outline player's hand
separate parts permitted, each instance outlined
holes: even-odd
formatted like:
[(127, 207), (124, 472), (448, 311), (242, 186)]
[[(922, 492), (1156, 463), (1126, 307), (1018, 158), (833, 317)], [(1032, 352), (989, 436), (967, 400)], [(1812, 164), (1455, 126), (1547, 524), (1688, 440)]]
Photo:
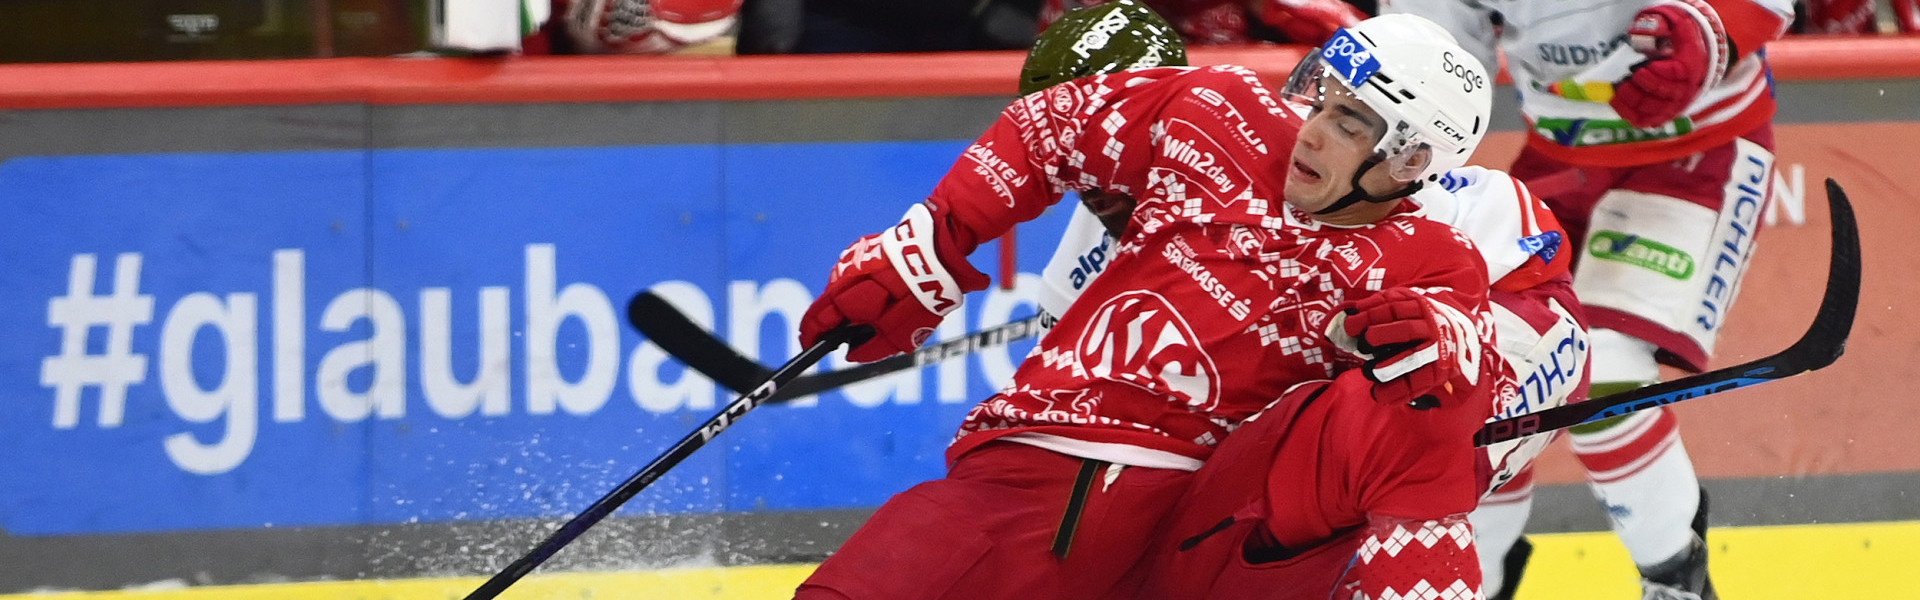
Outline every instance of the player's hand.
[(1329, 321), (1328, 336), (1335, 345), (1366, 360), (1361, 371), (1373, 384), (1373, 397), (1381, 403), (1407, 405), (1421, 410), (1439, 407), (1443, 400), (1451, 400), (1457, 391), (1454, 385), (1471, 385), (1479, 376), (1480, 335), (1474, 321), (1457, 309), (1409, 288), (1391, 288), (1348, 305)]
[(1342, 0), (1256, 0), (1255, 5), (1259, 19), (1266, 24), (1280, 31), (1295, 43), (1317, 45), (1325, 43), (1338, 28), (1354, 26), (1367, 16), (1358, 9)]
[(1726, 70), (1731, 51), (1724, 28), (1713, 9), (1700, 0), (1663, 0), (1637, 13), (1627, 31), (1632, 48), (1649, 58), (1634, 67), (1627, 79), (1617, 84), (1610, 104), (1631, 126), (1654, 127), (1675, 119), (1705, 90), (1718, 84)]
[[(842, 253), (823, 292), (808, 309), (799, 323), (801, 345), (810, 347), (828, 331), (843, 325), (871, 325), (876, 331), (872, 339), (847, 351), (849, 360), (865, 363), (914, 350), (928, 339), (945, 315), (961, 305), (962, 294), (987, 288), (987, 276), (974, 269), (957, 250), (940, 251), (942, 228), (925, 204), (911, 208), (901, 223), (880, 233), (863, 237)], [(960, 255), (943, 261), (942, 256)]]

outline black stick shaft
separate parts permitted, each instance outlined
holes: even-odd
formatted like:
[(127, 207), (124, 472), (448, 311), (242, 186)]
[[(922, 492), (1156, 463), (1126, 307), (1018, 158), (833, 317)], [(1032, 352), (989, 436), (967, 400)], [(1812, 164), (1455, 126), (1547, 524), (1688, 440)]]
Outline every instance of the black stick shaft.
[(1805, 335), (1780, 353), (1742, 364), (1621, 393), (1491, 422), (1475, 434), (1476, 447), (1624, 415), (1641, 410), (1789, 377), (1828, 366), (1841, 356), (1857, 311), (1861, 272), (1857, 221), (1844, 190), (1831, 179), (1826, 180), (1832, 231), (1828, 278), (1820, 306)]
[[(642, 291), (628, 303), (628, 321), (669, 355), (718, 384), (739, 393), (748, 393), (773, 372), (730, 347), (725, 341), (695, 323), (666, 299), (651, 291)], [(962, 356), (1039, 335), (1047, 330), (1040, 315), (981, 330), (959, 338), (933, 344), (913, 352), (858, 366), (798, 377), (780, 389), (769, 402), (782, 402)]]
[(862, 328), (842, 328), (831, 332), (776, 371), (754, 391), (739, 398), (685, 437), (659, 457), (555, 531), (532, 550), (492, 577), (465, 597), (466, 600), (491, 600), (540, 565), (730, 426), (746, 413), (771, 398), (779, 387), (785, 385), (841, 345), (871, 335), (871, 330)]
[(961, 337), (921, 348), (910, 354), (903, 354), (860, 366), (800, 377), (774, 395), (771, 401), (780, 402), (829, 390), (906, 370), (933, 364), (1037, 335), (1044, 330), (1039, 315), (986, 329)]

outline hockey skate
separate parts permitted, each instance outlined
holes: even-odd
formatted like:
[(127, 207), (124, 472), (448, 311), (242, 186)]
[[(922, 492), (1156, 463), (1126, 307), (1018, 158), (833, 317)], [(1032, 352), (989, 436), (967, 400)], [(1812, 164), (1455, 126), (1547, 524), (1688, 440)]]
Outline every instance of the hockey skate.
[(1710, 580), (1707, 568), (1707, 548), (1705, 543), (1708, 502), (1706, 491), (1702, 487), (1699, 508), (1691, 524), (1695, 535), (1687, 549), (1678, 556), (1660, 564), (1642, 569), (1643, 600), (1719, 600)]
[(1490, 597), (1486, 600), (1513, 600), (1522, 575), (1529, 560), (1533, 547), (1530, 540), (1522, 535), (1508, 551), (1503, 559), (1504, 569), (1500, 591)]

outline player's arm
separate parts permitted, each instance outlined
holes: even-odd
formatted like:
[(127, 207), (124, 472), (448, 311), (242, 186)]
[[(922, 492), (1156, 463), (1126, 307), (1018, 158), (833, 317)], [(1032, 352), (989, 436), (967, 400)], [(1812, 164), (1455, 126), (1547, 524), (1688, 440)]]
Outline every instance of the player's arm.
[(1726, 32), (1734, 61), (1741, 60), (1757, 52), (1768, 42), (1779, 39), (1791, 23), (1794, 15), (1793, 2), (1776, 0), (1706, 0), (1707, 4), (1713, 9)]
[(1656, 126), (1678, 117), (1704, 90), (1716, 87), (1734, 63), (1752, 57), (1769, 41), (1780, 38), (1792, 18), (1791, 3), (1778, 0), (1658, 0), (1636, 14), (1627, 31), (1632, 48), (1648, 59), (1634, 66), (1626, 79), (1617, 85), (1609, 104), (1631, 124), (1640, 127)]
[(1058, 85), (1015, 101), (985, 133), (965, 151), (925, 202), (911, 206), (897, 225), (859, 240), (842, 253), (821, 295), (804, 314), (799, 327), (801, 343), (811, 345), (831, 329), (848, 324), (873, 325), (874, 338), (848, 352), (850, 361), (869, 362), (915, 349), (929, 337), (944, 315), (959, 307), (963, 294), (987, 288), (988, 278), (965, 260), (978, 245), (1001, 235), (1018, 222), (1034, 219), (1068, 190), (1103, 189), (1126, 192), (1152, 153), (1116, 151), (1130, 142), (1141, 150), (1151, 146), (1146, 124), (1150, 120), (1154, 94), (1169, 94), (1150, 82), (1181, 72), (1172, 68), (1125, 75), (1136, 86), (1095, 78)]
[(1448, 412), (1475, 399), (1495, 371), (1493, 330), (1483, 322), (1487, 309), (1488, 282), (1485, 264), (1466, 237), (1445, 225), (1424, 220), (1422, 234), (1394, 249), (1394, 255), (1408, 262), (1386, 266), (1390, 279), (1381, 291), (1344, 304), (1328, 324), (1327, 333), (1332, 344), (1364, 361), (1357, 372), (1373, 383), (1372, 396), (1383, 405), (1399, 405), (1422, 411), (1445, 407)]
[[(1449, 171), (1441, 181), (1443, 188), (1423, 192), (1417, 199), (1425, 198), (1452, 203), (1451, 215), (1427, 213), (1429, 217), (1445, 222), (1468, 236), (1479, 251), (1488, 268), (1488, 277), (1494, 290), (1514, 292), (1531, 288), (1569, 273), (1574, 252), (1569, 249), (1570, 241), (1554, 214), (1534, 195), (1526, 184), (1504, 172), (1475, 166), (1466, 166)], [(1439, 194), (1447, 197), (1433, 198), (1424, 194)]]
[[(1377, 447), (1359, 460), (1352, 485), (1366, 511), (1367, 537), (1346, 582), (1369, 597), (1389, 597), (1388, 589), (1403, 596), (1424, 582), (1442, 597), (1463, 597), (1482, 583), (1471, 526), (1465, 515), (1494, 477), (1509, 478), (1537, 455), (1549, 435), (1531, 444), (1501, 444), (1485, 453), (1452, 445)], [(1505, 400), (1556, 405), (1583, 397), (1585, 367), (1584, 332), (1575, 316), (1569, 277), (1563, 275), (1518, 292), (1494, 291), (1489, 295), (1495, 317), (1485, 324), (1497, 330), (1502, 365), (1537, 365), (1532, 374), (1540, 378), (1563, 377), (1555, 386), (1546, 381), (1522, 382), (1522, 390)], [(1382, 429), (1384, 439), (1399, 440), (1412, 437), (1392, 426), (1406, 422), (1398, 419)], [(1515, 374), (1507, 368), (1496, 377), (1496, 386), (1512, 388)], [(1464, 453), (1472, 456), (1472, 469), (1459, 457)], [(1506, 393), (1497, 388), (1484, 392), (1498, 396)], [(1489, 457), (1500, 459), (1496, 465), (1487, 462)]]
[(1374, 401), (1355, 431), (1344, 433), (1355, 441), (1344, 486), (1367, 514), (1413, 519), (1432, 519), (1472, 509), (1479, 494), (1474, 467), (1477, 454), (1470, 437), (1493, 411), (1492, 392), (1513, 373), (1499, 357), (1487, 299), (1488, 289), (1482, 264), (1469, 244), (1443, 225), (1427, 222), (1426, 227), (1447, 232), (1441, 241), (1428, 234), (1394, 251), (1414, 262), (1387, 265), (1390, 281), (1382, 292), (1354, 301), (1328, 327), (1337, 346), (1351, 344), (1366, 363), (1336, 376), (1334, 387), (1366, 392)]
[[(1482, 578), (1467, 513), (1476, 505), (1484, 476), (1476, 469), (1480, 454), (1471, 444), (1471, 435), (1491, 411), (1493, 389), (1513, 375), (1496, 353), (1496, 339), (1488, 316), (1486, 268), (1470, 244), (1449, 234), (1443, 243), (1414, 244), (1395, 250), (1425, 259), (1401, 284), (1354, 304), (1359, 309), (1344, 320), (1349, 332), (1377, 349), (1405, 336), (1419, 342), (1399, 342), (1400, 357), (1428, 346), (1442, 348), (1434, 359), (1391, 380), (1374, 364), (1337, 375), (1335, 386), (1356, 387), (1358, 375), (1373, 383), (1374, 414), (1360, 422), (1367, 432), (1345, 432), (1367, 443), (1348, 450), (1345, 487), (1366, 516), (1366, 536), (1346, 583), (1373, 598), (1414, 594), (1423, 584), (1442, 597), (1474, 597)], [(1421, 394), (1430, 401), (1402, 403), (1397, 395)]]
[[(967, 252), (980, 243), (1000, 236), (1015, 224), (1034, 218), (1068, 191), (1099, 191), (1098, 197), (1115, 205), (1096, 211), (1106, 218), (1126, 219), (1148, 188), (1150, 165), (1170, 171), (1184, 171), (1196, 179), (1211, 176), (1179, 161), (1156, 161), (1165, 131), (1188, 127), (1213, 139), (1239, 139), (1238, 126), (1276, 140), (1282, 137), (1265, 129), (1273, 126), (1244, 113), (1270, 110), (1261, 103), (1263, 91), (1246, 83), (1255, 73), (1231, 65), (1198, 69), (1168, 67), (1128, 71), (1056, 85), (1016, 101), (982, 137), (976, 141), (937, 186), (926, 204), (949, 214), (957, 248)], [(1239, 167), (1222, 177), (1244, 177), (1243, 172), (1272, 167), (1285, 150), (1272, 151), (1263, 143), (1257, 151), (1221, 149), (1212, 159)], [(1147, 198), (1139, 202), (1158, 202), (1166, 199)]]
[(1138, 189), (1151, 154), (1148, 127), (1160, 105), (1177, 90), (1168, 84), (1186, 69), (1164, 68), (1088, 78), (1050, 87), (1013, 102), (978, 140), (971, 144), (930, 195), (927, 205), (949, 214), (957, 248), (967, 253), (979, 244), (1002, 235), (1015, 224), (1035, 218), (1068, 191), (1104, 190), (1125, 195)]

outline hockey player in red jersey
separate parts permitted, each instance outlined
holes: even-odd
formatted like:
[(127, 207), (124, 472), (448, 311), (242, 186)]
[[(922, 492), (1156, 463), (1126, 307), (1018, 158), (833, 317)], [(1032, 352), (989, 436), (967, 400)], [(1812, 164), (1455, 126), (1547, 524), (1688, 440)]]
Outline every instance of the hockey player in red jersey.
[[(1440, 490), (1469, 483), (1476, 496), (1498, 488), (1524, 469), (1553, 436), (1542, 435), (1496, 444), (1474, 456), (1476, 477), (1465, 478), (1417, 453), (1431, 450), (1417, 442), (1427, 429), (1399, 427), (1340, 400), (1357, 381), (1340, 377), (1301, 385), (1235, 430), (1198, 471), (1137, 573), (1146, 580), (1136, 597), (1155, 600), (1319, 600), (1327, 598), (1477, 598), (1479, 581), (1465, 511), (1435, 517), (1438, 506), (1467, 507)], [(1442, 188), (1424, 189), (1413, 197), (1421, 216), (1456, 226), (1480, 245), (1492, 278), (1492, 325), (1498, 333), (1498, 359), (1507, 363), (1515, 377), (1498, 380), (1491, 400), (1501, 418), (1584, 400), (1587, 339), (1572, 292), (1567, 255), (1557, 247), (1561, 233), (1548, 210), (1505, 173), (1466, 166), (1449, 172)], [(1381, 489), (1418, 490), (1397, 498)]]
[[(1556, 177), (1579, 183), (1543, 197), (1569, 231), (1579, 252), (1574, 285), (1594, 329), (1593, 394), (1603, 395), (1630, 390), (1659, 380), (1661, 363), (1696, 372), (1705, 367), (1754, 249), (1754, 236), (1773, 175), (1773, 97), (1763, 45), (1780, 36), (1793, 12), (1788, 0), (1603, 0), (1570, 11), (1565, 3), (1536, 0), (1383, 1), (1381, 11), (1419, 14), (1446, 26), (1464, 46), (1490, 61), (1496, 48), (1503, 51), (1532, 134), (1510, 172), (1525, 181)], [(1707, 574), (1705, 497), (1671, 411), (1662, 408), (1571, 429), (1571, 444), (1617, 533), (1639, 568), (1646, 597), (1692, 600), (1716, 597)], [(1491, 596), (1509, 597), (1530, 547), (1519, 537), (1530, 509), (1531, 487), (1525, 476), (1473, 515), (1482, 543)]]
[[(1290, 536), (1284, 546), (1275, 541), (1280, 532), (1296, 533), (1301, 528), (1291, 517), (1318, 513), (1302, 510), (1298, 485), (1267, 489), (1261, 467), (1276, 473), (1296, 473), (1321, 459), (1314, 446), (1295, 443), (1285, 453), (1275, 452), (1274, 436), (1297, 430), (1294, 440), (1311, 439), (1321, 427), (1293, 427), (1301, 422), (1278, 417), (1250, 422), (1230, 436), (1196, 474), (1196, 479), (1137, 574), (1154, 576), (1145, 598), (1273, 596), (1273, 590), (1294, 590), (1305, 598), (1323, 598), (1371, 570), (1346, 570), (1363, 540), (1357, 530), (1322, 539)], [(1567, 269), (1572, 252), (1563, 252), (1564, 234), (1550, 212), (1521, 185), (1505, 174), (1476, 167), (1460, 167), (1411, 196), (1421, 216), (1454, 226), (1473, 240), (1488, 265), (1499, 357), (1510, 365), (1516, 376), (1495, 394), (1501, 419), (1585, 399), (1587, 334), (1579, 319)], [(1107, 73), (1141, 62), (1178, 61), (1185, 53), (1156, 14), (1131, 0), (1116, 0), (1069, 13), (1041, 35), (1021, 72), (1024, 94), (1089, 73)], [(1098, 276), (1131, 208), (1125, 199), (1083, 190), (1089, 210), (1076, 210), (1055, 254), (1042, 275), (1042, 312), (1059, 315)], [(1480, 457), (1484, 480), (1476, 489), (1495, 490), (1522, 472), (1552, 437), (1543, 435), (1494, 444)], [(1111, 38), (1103, 46), (1082, 41), (1095, 30)], [(1325, 560), (1320, 563), (1285, 560), (1311, 553)], [(1419, 595), (1418, 580), (1395, 591)], [(1270, 412), (1285, 413), (1298, 407), (1281, 402)], [(1238, 518), (1232, 531), (1219, 523)], [(1231, 548), (1254, 550), (1236, 557)], [(1336, 496), (1333, 504), (1353, 504)]]
[[(1463, 163), (1487, 127), (1490, 76), (1433, 24), (1406, 16), (1370, 21), (1336, 35), (1293, 90), (1311, 103), (1297, 109), (1244, 68), (1148, 69), (1073, 81), (1018, 100), (963, 156), (926, 202), (910, 208), (902, 223), (850, 246), (800, 325), (804, 343), (843, 323), (874, 325), (876, 338), (848, 352), (853, 360), (874, 360), (917, 347), (966, 291), (985, 288), (987, 278), (964, 262), (973, 247), (1034, 216), (1068, 190), (1100, 189), (1138, 199), (1111, 266), (1063, 315), (1005, 389), (972, 409), (948, 453), (949, 475), (898, 494), (798, 589), (799, 598), (1093, 598), (1116, 592), (1198, 467), (1238, 423), (1301, 384), (1333, 378), (1349, 418), (1375, 426), (1344, 441), (1389, 449), (1399, 458), (1350, 475), (1399, 520), (1459, 518), (1478, 496), (1470, 434), (1491, 414), (1490, 390), (1505, 368), (1493, 355), (1485, 296), (1487, 267), (1463, 233), (1414, 214), (1404, 197)], [(1479, 584), (1469, 543), (1456, 551), (1385, 562), (1368, 581), (1391, 587), (1394, 567), (1413, 577), (1442, 570), (1472, 590)]]
[[(1500, 401), (1498, 418), (1506, 418), (1582, 400), (1586, 397), (1586, 356), (1590, 343), (1571, 292), (1570, 251), (1564, 252), (1565, 234), (1549, 210), (1522, 185), (1505, 174), (1477, 167), (1461, 167), (1444, 174), (1438, 186), (1425, 186), (1410, 198), (1421, 207), (1417, 214), (1458, 228), (1474, 242), (1488, 266), (1499, 353), (1516, 375), (1514, 394), (1495, 394)], [(1161, 64), (1185, 65), (1185, 46), (1162, 18), (1137, 0), (1114, 0), (1071, 11), (1048, 27), (1037, 40), (1022, 68), (1021, 93), (1028, 94), (1081, 77)], [(1087, 207), (1074, 211), (1052, 258), (1042, 272), (1038, 303), (1045, 322), (1066, 309), (1103, 270), (1133, 208), (1131, 199), (1084, 189), (1079, 194)], [(1485, 450), (1490, 492), (1522, 473), (1553, 436), (1535, 436), (1493, 445)]]
[[(1268, 473), (1296, 473), (1322, 460), (1315, 445), (1301, 445), (1324, 429), (1281, 417), (1257, 417), (1228, 437), (1202, 468), (1136, 574), (1154, 576), (1142, 598), (1276, 598), (1276, 590), (1290, 590), (1304, 598), (1320, 599), (1374, 571), (1345, 568), (1360, 552), (1364, 532), (1356, 528), (1328, 538), (1301, 537), (1295, 517), (1325, 513), (1303, 510), (1300, 486), (1266, 487)], [(1588, 334), (1579, 320), (1567, 268), (1572, 252), (1563, 250), (1564, 235), (1549, 210), (1509, 176), (1476, 167), (1460, 167), (1411, 196), (1421, 216), (1454, 226), (1473, 240), (1488, 266), (1499, 355), (1517, 376), (1494, 394), (1502, 418), (1584, 399)], [(1023, 92), (1092, 72), (1107, 72), (1146, 57), (1179, 57), (1179, 40), (1165, 38), (1165, 28), (1152, 13), (1128, 0), (1118, 0), (1071, 13), (1041, 36), (1022, 71)], [(1043, 273), (1042, 311), (1060, 314), (1099, 273), (1128, 211), (1126, 203), (1095, 194), (1088, 204), (1098, 211), (1076, 210), (1055, 256)], [(1543, 434), (1486, 447), (1476, 489), (1493, 490), (1521, 473), (1552, 437)], [(1121, 23), (1114, 42), (1079, 53), (1058, 50), (1081, 40), (1083, 31), (1111, 30)], [(1334, 417), (1330, 412), (1295, 411), (1298, 403), (1279, 403), (1269, 412)], [(1418, 581), (1380, 587), (1419, 596)], [(1294, 434), (1287, 452), (1277, 452), (1275, 435)], [(1354, 502), (1334, 496), (1331, 505), (1349, 505)], [(1321, 561), (1294, 560), (1310, 554)], [(1273, 541), (1286, 531), (1286, 544)]]

